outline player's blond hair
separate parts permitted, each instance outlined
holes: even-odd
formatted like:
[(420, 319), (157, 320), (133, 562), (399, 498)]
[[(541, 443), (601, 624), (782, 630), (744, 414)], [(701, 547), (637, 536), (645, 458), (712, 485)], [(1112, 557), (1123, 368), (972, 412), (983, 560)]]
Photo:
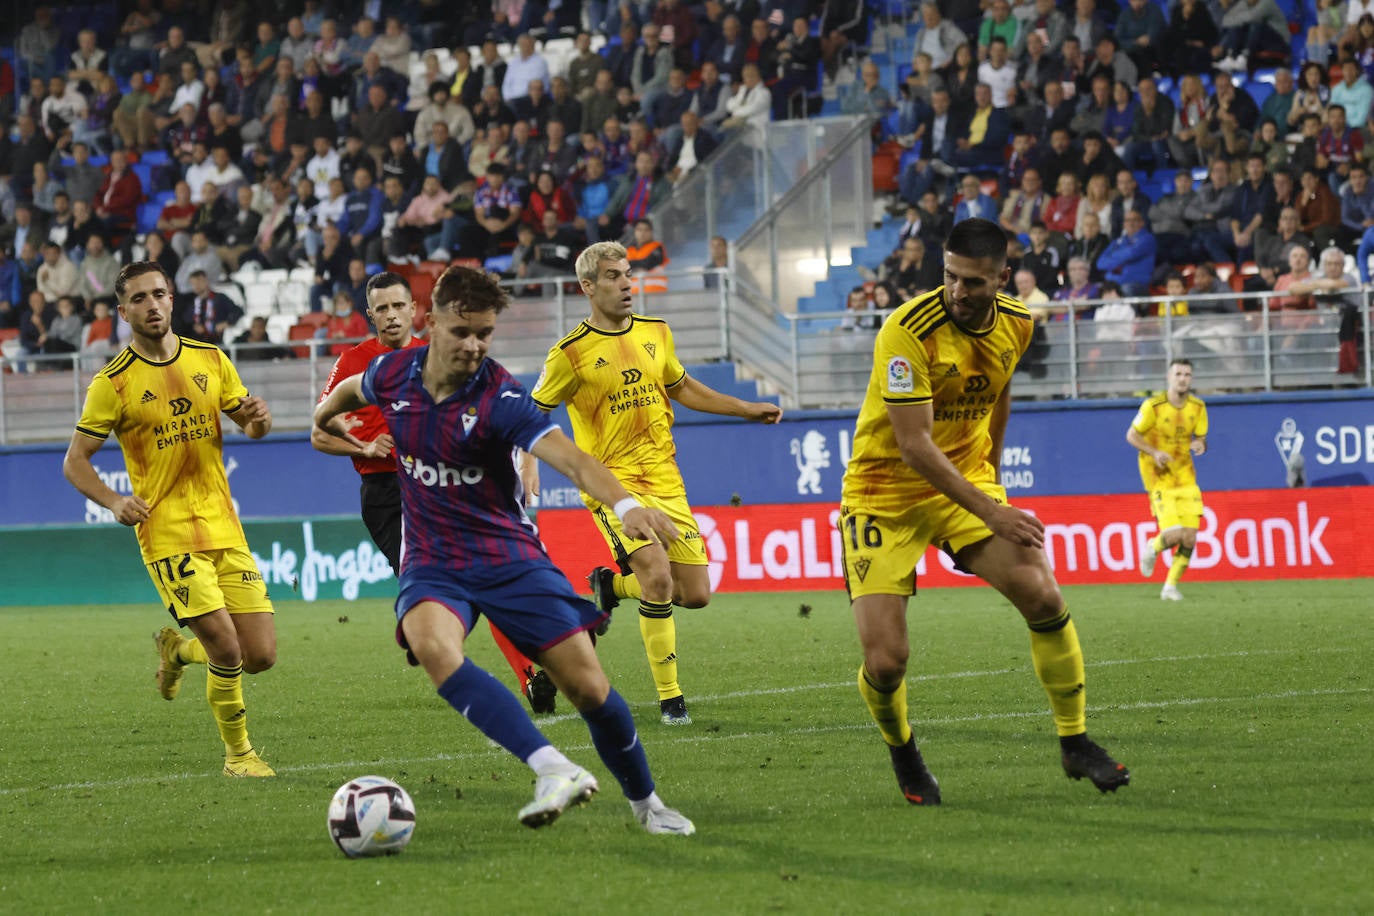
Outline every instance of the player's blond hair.
[(594, 283), (598, 276), (600, 262), (606, 260), (617, 261), (629, 257), (625, 248), (620, 242), (604, 241), (587, 246), (576, 260), (575, 269), (578, 279)]

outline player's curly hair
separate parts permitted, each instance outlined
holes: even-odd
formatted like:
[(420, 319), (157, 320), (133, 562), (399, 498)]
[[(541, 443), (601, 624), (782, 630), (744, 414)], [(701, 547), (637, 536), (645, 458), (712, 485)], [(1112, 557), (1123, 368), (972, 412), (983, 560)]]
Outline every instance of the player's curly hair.
[(953, 227), (945, 244), (946, 251), (959, 256), (974, 259), (985, 259), (990, 258), (1004, 262), (1007, 256), (1008, 242), (1007, 233), (996, 223), (982, 218), (970, 218), (961, 221)]
[(431, 297), (432, 308), (436, 310), (442, 309), (459, 314), (464, 314), (490, 311), (500, 313), (508, 304), (507, 293), (499, 284), (495, 276), (482, 270), (454, 265), (446, 269), (436, 281)]
[(156, 272), (161, 273), (167, 284), (168, 293), (174, 291), (173, 280), (159, 262), (144, 260), (129, 263), (121, 269), (115, 281), (114, 288), (116, 299), (122, 301), (126, 293), (128, 284), (131, 280), (148, 273)]
[(600, 262), (604, 260), (614, 261), (628, 258), (627, 251), (622, 244), (612, 241), (603, 241), (588, 246), (579, 256), (576, 261), (575, 270), (578, 279), (590, 282), (594, 284), (598, 276)]

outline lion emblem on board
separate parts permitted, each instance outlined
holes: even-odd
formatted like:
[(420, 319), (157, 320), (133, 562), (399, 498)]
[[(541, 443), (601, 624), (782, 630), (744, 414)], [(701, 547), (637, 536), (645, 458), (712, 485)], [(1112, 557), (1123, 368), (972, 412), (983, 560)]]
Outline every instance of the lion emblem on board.
[(811, 494), (818, 495), (822, 492), (820, 471), (830, 467), (830, 452), (826, 446), (826, 436), (815, 430), (809, 430), (800, 438), (792, 438), (790, 445), (791, 453), (794, 457), (799, 474), (797, 481), (797, 492), (801, 495)]

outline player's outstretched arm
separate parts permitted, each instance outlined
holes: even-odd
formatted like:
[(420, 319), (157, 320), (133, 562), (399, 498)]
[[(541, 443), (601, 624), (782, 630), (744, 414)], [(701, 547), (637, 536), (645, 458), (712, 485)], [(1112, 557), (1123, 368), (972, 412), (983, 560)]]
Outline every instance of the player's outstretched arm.
[(605, 505), (612, 506), (626, 534), (637, 539), (655, 541), (666, 545), (677, 540), (682, 534), (668, 515), (660, 510), (641, 506), (628, 492), (611, 471), (595, 458), (582, 450), (560, 430), (556, 429), (540, 437), (531, 450), (533, 456), (548, 463), (567, 477), (582, 491)]
[(1150, 445), (1134, 427), (1129, 427), (1127, 433), (1127, 441), (1135, 448), (1153, 459), (1158, 468), (1163, 469), (1167, 467), (1170, 462), (1169, 454)]
[(982, 520), (994, 534), (1024, 546), (1042, 548), (1044, 540), (1044, 526), (1038, 519), (1014, 507), (998, 503), (964, 477), (933, 440), (933, 409), (930, 402), (910, 404), (887, 404), (887, 411), (903, 461), (945, 496)]
[[(383, 433), (369, 443), (352, 436), (338, 436), (328, 433), (317, 427), (312, 427), (310, 440), (313, 448), (325, 454), (354, 458), (384, 458), (389, 456), (394, 446), (394, 441), (389, 434)], [(361, 425), (362, 421), (349, 414), (345, 414), (343, 423), (349, 431)]]
[(143, 499), (137, 495), (123, 496), (106, 485), (94, 468), (92, 458), (103, 442), (78, 432), (74, 435), (63, 462), (63, 472), (66, 479), (84, 496), (111, 511), (121, 524), (131, 526), (147, 520), (150, 508)]
[(241, 399), (237, 408), (229, 415), (236, 423), (250, 438), (257, 439), (263, 438), (270, 432), (272, 425), (272, 415), (264, 399), (256, 396), (251, 396)]
[(679, 385), (666, 389), (669, 397), (692, 410), (719, 415), (734, 416), (766, 424), (779, 423), (783, 413), (781, 406), (765, 402), (748, 402), (716, 391), (688, 375)]
[(312, 445), (317, 431), (333, 439), (341, 439), (360, 449), (365, 449), (367, 445), (351, 435), (352, 424), (344, 414), (369, 405), (362, 395), (362, 375), (355, 375), (343, 381), (331, 391), (329, 395), (317, 404), (313, 416)]

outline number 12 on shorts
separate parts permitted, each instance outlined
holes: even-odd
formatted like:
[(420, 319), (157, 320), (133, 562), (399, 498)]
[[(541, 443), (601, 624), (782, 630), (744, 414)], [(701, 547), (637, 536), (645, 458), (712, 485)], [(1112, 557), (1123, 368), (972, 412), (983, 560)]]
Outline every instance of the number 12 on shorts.
[(190, 568), (191, 555), (187, 553), (176, 557), (168, 557), (151, 564), (161, 584), (165, 585), (193, 576), (195, 571)]

